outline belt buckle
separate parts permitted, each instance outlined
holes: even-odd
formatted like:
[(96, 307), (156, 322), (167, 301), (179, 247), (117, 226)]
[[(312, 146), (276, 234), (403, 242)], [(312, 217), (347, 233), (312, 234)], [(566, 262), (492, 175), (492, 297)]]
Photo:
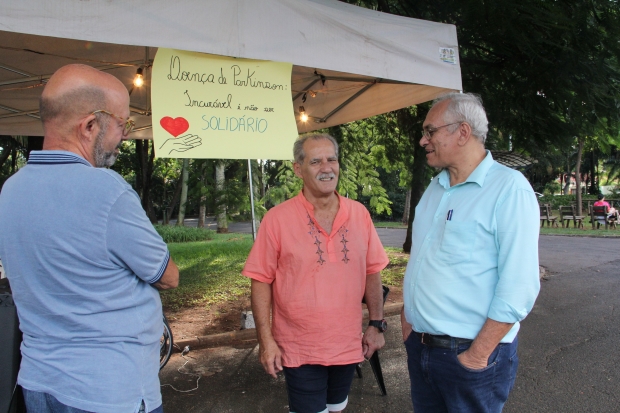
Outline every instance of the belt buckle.
[(426, 345), (430, 345), (431, 339), (431, 335), (430, 335), (427, 333), (421, 333), (421, 343)]

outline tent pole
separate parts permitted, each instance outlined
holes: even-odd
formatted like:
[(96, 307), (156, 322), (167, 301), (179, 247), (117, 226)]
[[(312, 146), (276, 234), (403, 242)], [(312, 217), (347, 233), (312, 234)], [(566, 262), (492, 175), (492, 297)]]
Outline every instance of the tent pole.
[(248, 172), (250, 188), (251, 209), (252, 221), (252, 231), (253, 239), (255, 242), (256, 238), (256, 225), (255, 216), (254, 205), (253, 186), (253, 182), (251, 165), (251, 161), (252, 160), (248, 159)]

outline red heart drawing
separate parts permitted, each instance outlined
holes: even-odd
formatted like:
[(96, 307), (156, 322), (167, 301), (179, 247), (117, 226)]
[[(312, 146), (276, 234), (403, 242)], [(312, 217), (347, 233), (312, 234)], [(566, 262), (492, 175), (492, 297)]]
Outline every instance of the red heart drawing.
[(168, 132), (175, 137), (183, 133), (189, 129), (189, 122), (185, 118), (181, 117), (173, 118), (167, 116), (160, 119), (160, 125)]

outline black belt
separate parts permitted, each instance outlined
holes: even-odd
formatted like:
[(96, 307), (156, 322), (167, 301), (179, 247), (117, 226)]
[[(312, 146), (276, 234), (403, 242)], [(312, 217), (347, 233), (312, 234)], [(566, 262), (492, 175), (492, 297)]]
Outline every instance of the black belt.
[(421, 343), (430, 347), (448, 348), (453, 348), (453, 346), (457, 346), (460, 344), (465, 344), (470, 343), (474, 340), (468, 339), (452, 337), (447, 335), (433, 335), (426, 333), (420, 333), (413, 331), (414, 334), (419, 338)]

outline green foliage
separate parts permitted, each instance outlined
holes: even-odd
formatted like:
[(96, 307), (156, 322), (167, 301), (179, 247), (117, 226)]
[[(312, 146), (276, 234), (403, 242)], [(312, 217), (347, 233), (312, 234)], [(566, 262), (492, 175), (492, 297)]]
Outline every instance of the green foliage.
[(216, 234), (212, 241), (175, 244), (169, 245), (171, 256), (179, 268), (180, 272), (179, 286), (175, 289), (161, 292), (162, 303), (166, 310), (177, 310), (181, 308), (202, 305), (209, 305), (237, 299), (250, 294), (250, 280), (240, 274), (252, 245), (252, 237), (248, 235), (232, 234)]
[(272, 184), (266, 191), (264, 199), (264, 203), (273, 206), (293, 197), (299, 193), (303, 186), (302, 180), (296, 176), (293, 170), (293, 163), (290, 161), (282, 161), (279, 165), (272, 181)]
[(515, 150), (540, 160), (544, 165), (535, 168), (533, 185), (540, 191), (553, 174), (565, 170), (565, 159), (572, 158), (569, 170), (573, 169), (577, 137), (593, 139), (604, 153), (608, 153), (611, 145), (619, 145), (620, 99), (620, 66), (618, 60), (620, 53), (620, 10), (618, 1), (598, 0), (555, 1), (539, 0), (481, 2), (477, 0), (416, 0), (350, 0), (349, 2), (389, 13), (456, 25), (459, 42), (459, 53), (464, 91), (481, 94), (491, 123), (487, 146), (492, 149)]
[[(576, 195), (556, 195), (554, 196), (547, 195), (538, 198), (539, 204), (550, 204), (553, 211), (558, 211), (560, 206), (568, 206), (576, 203)], [(582, 201), (585, 207), (588, 201), (593, 202), (597, 200), (597, 195), (582, 195)], [(583, 210), (587, 215), (587, 207)]]
[(0, 189), (6, 180), (23, 166), (26, 164), (26, 155), (27, 137), (0, 135)]
[(556, 181), (550, 181), (545, 185), (543, 194), (548, 195), (553, 195), (560, 192), (561, 188), (561, 185)]
[(154, 225), (156, 230), (166, 243), (181, 243), (211, 240), (215, 237), (215, 232), (212, 230), (201, 228), (174, 226)]
[(385, 249), (390, 261), (388, 265), (381, 273), (382, 284), (390, 286), (402, 286), (405, 271), (409, 258), (409, 254), (404, 254), (401, 249), (397, 248), (387, 247)]

